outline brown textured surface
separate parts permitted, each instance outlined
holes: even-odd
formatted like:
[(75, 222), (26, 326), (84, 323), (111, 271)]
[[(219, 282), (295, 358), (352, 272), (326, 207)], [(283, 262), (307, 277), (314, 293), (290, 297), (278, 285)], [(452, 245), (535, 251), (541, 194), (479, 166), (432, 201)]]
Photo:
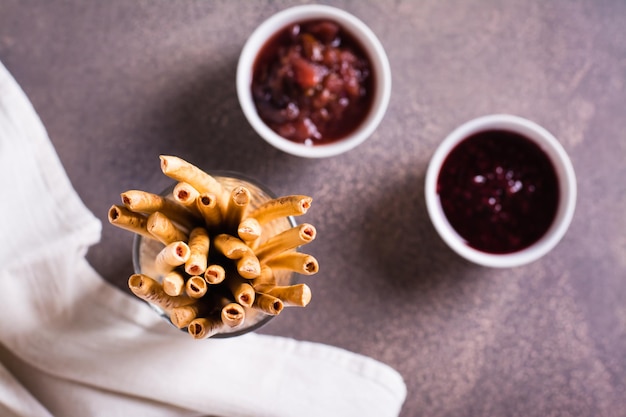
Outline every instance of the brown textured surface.
[[(622, 0), (572, 1), (425, 0), (421, 1), (333, 1), (369, 24), (384, 44), (391, 62), (394, 84), (389, 111), (378, 131), (364, 145), (344, 155), (326, 160), (303, 160), (280, 153), (255, 137), (238, 106), (233, 85), (237, 58), (246, 37), (266, 16), (296, 2), (188, 1), (37, 1), (1, 0), (0, 5), (0, 59), (20, 83), (39, 112), (71, 180), (87, 205), (104, 222), (102, 242), (90, 250), (89, 258), (98, 271), (123, 290), (131, 268), (129, 235), (106, 224), (106, 210), (129, 187), (158, 191), (169, 184), (158, 170), (158, 153), (176, 154), (206, 168), (238, 170), (268, 185), (278, 194), (304, 193), (316, 198), (306, 220), (318, 227), (318, 240), (308, 248), (321, 262), (320, 274), (307, 278), (314, 298), (307, 309), (285, 311), (262, 332), (328, 343), (359, 352), (388, 363), (402, 373), (410, 390), (401, 416), (626, 416), (626, 139), (626, 3)], [(570, 154), (578, 176), (579, 198), (574, 222), (561, 244), (549, 256), (529, 266), (508, 270), (492, 270), (470, 265), (445, 248), (426, 217), (422, 182), (429, 157), (447, 132), (472, 117), (496, 112), (507, 112), (530, 118), (554, 132)]]

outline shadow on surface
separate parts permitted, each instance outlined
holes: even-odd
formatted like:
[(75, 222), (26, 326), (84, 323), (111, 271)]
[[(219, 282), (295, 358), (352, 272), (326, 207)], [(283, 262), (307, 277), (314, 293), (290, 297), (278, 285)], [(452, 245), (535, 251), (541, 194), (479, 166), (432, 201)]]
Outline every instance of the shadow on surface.
[(389, 182), (389, 186), (379, 191), (381, 196), (370, 204), (364, 214), (366, 233), (360, 241), (361, 246), (360, 251), (372, 260), (372, 266), (377, 270), (372, 275), (373, 279), (389, 281), (389, 291), (408, 292), (414, 295), (435, 291), (441, 283), (452, 284), (462, 276), (462, 271), (473, 266), (461, 259), (447, 247), (436, 232), (428, 216), (424, 196), (424, 172), (404, 176)]
[(241, 172), (251, 177), (256, 177), (264, 173), (268, 164), (282, 163), (285, 172), (290, 172), (303, 162), (298, 158), (289, 156), (273, 148), (257, 135), (247, 121), (239, 104), (236, 91), (236, 78), (237, 56), (232, 56), (225, 66), (208, 65), (197, 70), (197, 74), (185, 76), (184, 85), (173, 83), (169, 86), (170, 92), (163, 95), (167, 98), (153, 108), (152, 118), (158, 125), (154, 130), (159, 135), (162, 146), (161, 153), (167, 152), (184, 158), (206, 170), (229, 170)]

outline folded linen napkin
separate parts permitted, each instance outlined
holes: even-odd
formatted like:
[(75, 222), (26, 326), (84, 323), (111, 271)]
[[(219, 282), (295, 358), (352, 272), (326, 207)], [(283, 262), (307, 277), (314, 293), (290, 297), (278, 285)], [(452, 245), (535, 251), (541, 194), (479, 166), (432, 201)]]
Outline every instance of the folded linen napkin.
[(0, 319), (0, 414), (20, 417), (141, 415), (146, 416), (322, 416), (398, 416), (406, 395), (406, 387), (400, 375), (390, 367), (373, 359), (331, 346), (279, 337), (251, 334), (235, 338), (198, 341), (181, 336), (179, 332), (160, 318), (144, 303), (108, 284), (90, 266), (84, 258), (89, 246), (99, 242), (101, 223), (83, 204), (70, 183), (42, 124), (24, 93), (0, 62), (0, 188), (5, 194), (0, 200), (0, 302), (4, 313)]

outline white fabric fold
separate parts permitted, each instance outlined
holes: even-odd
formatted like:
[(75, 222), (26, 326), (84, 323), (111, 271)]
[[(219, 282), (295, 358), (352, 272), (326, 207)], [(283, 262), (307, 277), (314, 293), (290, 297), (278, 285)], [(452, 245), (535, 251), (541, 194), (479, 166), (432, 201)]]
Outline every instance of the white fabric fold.
[(0, 239), (0, 300), (4, 313), (0, 319), (0, 411), (1, 415), (51, 417), (131, 415), (154, 416), (187, 416), (206, 415), (235, 417), (328, 416), (398, 416), (406, 395), (406, 387), (400, 375), (392, 368), (371, 358), (331, 346), (279, 337), (251, 334), (235, 338), (196, 341), (183, 335), (158, 317), (147, 305), (109, 285), (84, 259), (88, 248), (100, 240), (101, 223), (84, 205), (70, 183), (42, 124), (27, 98), (7, 70), (0, 63), (0, 188), (5, 194), (0, 200)]

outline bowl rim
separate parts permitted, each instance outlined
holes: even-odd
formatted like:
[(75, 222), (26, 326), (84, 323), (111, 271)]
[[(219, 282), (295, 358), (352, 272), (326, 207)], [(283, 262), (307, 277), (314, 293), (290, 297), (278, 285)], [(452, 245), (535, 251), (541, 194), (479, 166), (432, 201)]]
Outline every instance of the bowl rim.
[[(425, 197), (428, 214), (438, 234), (451, 249), (464, 258), (479, 265), (497, 268), (507, 268), (521, 266), (536, 261), (552, 250), (564, 236), (572, 220), (575, 210), (577, 194), (576, 176), (570, 159), (560, 142), (546, 129), (534, 122), (518, 116), (507, 114), (492, 114), (472, 119), (460, 125), (444, 138), (431, 157), (425, 176)], [(554, 221), (550, 227), (540, 239), (528, 247), (516, 252), (503, 254), (493, 254), (477, 250), (466, 244), (463, 239), (451, 226), (443, 212), (436, 189), (440, 169), (449, 152), (459, 143), (473, 134), (483, 131), (499, 129), (516, 132), (531, 140), (543, 150), (551, 161), (556, 173), (559, 185), (559, 203)]]
[[(332, 6), (313, 4), (290, 7), (270, 16), (257, 27), (248, 38), (241, 51), (237, 65), (236, 78), (236, 89), (239, 102), (245, 116), (252, 127), (266, 142), (287, 153), (297, 156), (311, 158), (320, 158), (338, 155), (354, 148), (369, 138), (380, 124), (388, 107), (391, 94), (391, 71), (389, 61), (381, 42), (369, 27), (360, 19), (344, 10)], [(259, 116), (252, 98), (250, 86), (252, 78), (252, 68), (259, 50), (277, 31), (295, 21), (322, 18), (333, 20), (345, 27), (360, 43), (367, 53), (372, 65), (375, 78), (375, 95), (369, 114), (359, 128), (348, 137), (331, 143), (311, 146), (297, 143), (280, 136), (265, 124)]]

